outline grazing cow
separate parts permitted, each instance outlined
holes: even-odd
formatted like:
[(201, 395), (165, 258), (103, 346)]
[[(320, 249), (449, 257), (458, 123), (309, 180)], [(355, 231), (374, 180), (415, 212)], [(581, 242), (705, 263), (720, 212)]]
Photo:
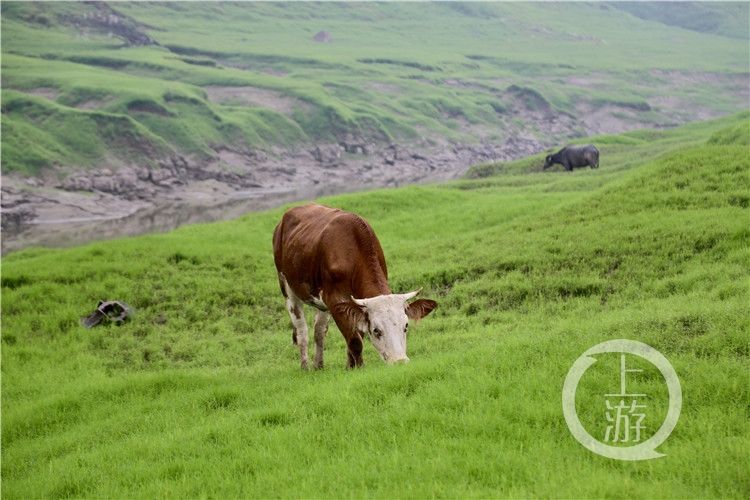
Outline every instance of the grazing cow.
[(572, 171), (572, 168), (589, 166), (593, 169), (599, 167), (599, 151), (594, 145), (586, 145), (584, 146), (567, 146), (556, 153), (552, 155), (548, 155), (545, 159), (544, 169), (545, 169), (556, 163), (562, 164), (567, 171)]
[(390, 363), (407, 361), (406, 344), (409, 319), (419, 319), (430, 313), (437, 305), (436, 301), (421, 299), (409, 303), (420, 291), (415, 291), (403, 294), (392, 294), (388, 284), (386, 263), (381, 246), (371, 226), (362, 218), (352, 213), (315, 204), (291, 208), (284, 214), (273, 235), (274, 257), (280, 285), (293, 326), (292, 341), (299, 346), (302, 369), (308, 369), (308, 332), (302, 306), (306, 304), (318, 309), (314, 324), (315, 351), (314, 368), (323, 367), (323, 348), (330, 314), (344, 337), (348, 348), (348, 368), (362, 366), (363, 339), (368, 336), (383, 360)]

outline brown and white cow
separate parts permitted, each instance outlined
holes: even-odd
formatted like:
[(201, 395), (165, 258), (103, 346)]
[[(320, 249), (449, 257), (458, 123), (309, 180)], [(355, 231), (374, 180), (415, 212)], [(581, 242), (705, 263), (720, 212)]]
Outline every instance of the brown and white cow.
[(306, 369), (308, 364), (308, 334), (302, 306), (306, 304), (317, 308), (314, 325), (315, 351), (314, 368), (323, 367), (323, 349), (330, 314), (345, 338), (348, 348), (348, 367), (362, 366), (363, 337), (369, 337), (383, 360), (390, 363), (408, 361), (406, 350), (408, 319), (422, 319), (438, 305), (434, 300), (422, 299), (409, 303), (420, 291), (415, 291), (403, 294), (392, 294), (388, 284), (386, 263), (381, 246), (371, 226), (362, 218), (352, 213), (315, 204), (291, 208), (285, 213), (276, 228), (273, 235), (274, 257), (280, 284), (293, 325), (292, 340), (299, 345), (302, 369)]

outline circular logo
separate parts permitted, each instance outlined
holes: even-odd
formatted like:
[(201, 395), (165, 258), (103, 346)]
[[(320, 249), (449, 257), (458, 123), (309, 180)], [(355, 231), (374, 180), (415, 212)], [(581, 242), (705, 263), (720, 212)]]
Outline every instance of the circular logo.
[[(583, 353), (574, 363), (567, 375), (563, 386), (562, 399), (563, 412), (568, 428), (577, 441), (592, 452), (613, 459), (633, 461), (657, 458), (665, 455), (655, 451), (668, 437), (676, 426), (680, 414), (682, 403), (681, 387), (676, 372), (666, 358), (654, 348), (641, 342), (624, 339), (617, 339), (603, 342), (592, 347)], [(649, 439), (632, 446), (612, 446), (598, 440), (589, 434), (583, 426), (576, 412), (575, 403), (576, 389), (585, 371), (597, 361), (592, 355), (605, 353), (616, 353), (631, 354), (645, 359), (651, 363), (660, 371), (666, 382), (669, 394), (669, 405), (666, 417), (660, 428)]]

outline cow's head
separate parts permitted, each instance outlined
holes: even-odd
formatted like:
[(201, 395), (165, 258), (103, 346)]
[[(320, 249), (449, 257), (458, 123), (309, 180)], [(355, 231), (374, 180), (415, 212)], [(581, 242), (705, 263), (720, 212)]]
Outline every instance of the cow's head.
[(548, 168), (553, 164), (552, 155), (547, 155), (545, 159), (544, 167), (543, 167), (544, 169)]
[(427, 299), (420, 299), (410, 303), (408, 301), (416, 296), (420, 291), (415, 291), (404, 294), (392, 294), (363, 299), (357, 299), (353, 297), (349, 312), (353, 317), (356, 327), (363, 336), (368, 336), (383, 360), (389, 363), (402, 362), (408, 362), (409, 358), (406, 353), (408, 324), (410, 319), (417, 320), (422, 318), (431, 312), (438, 305), (435, 301)]

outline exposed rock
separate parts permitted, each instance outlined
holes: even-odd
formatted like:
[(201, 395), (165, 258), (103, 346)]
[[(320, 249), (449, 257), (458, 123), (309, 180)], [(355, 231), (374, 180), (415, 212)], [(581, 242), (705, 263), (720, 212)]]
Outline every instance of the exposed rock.
[(111, 193), (116, 193), (114, 179), (110, 176), (101, 175), (97, 175), (91, 179), (92, 185), (92, 189), (95, 190)]
[(137, 176), (139, 180), (144, 181), (148, 181), (150, 178), (150, 171), (151, 170), (146, 167), (142, 167), (137, 169)]
[(398, 146), (395, 144), (389, 144), (385, 150), (384, 154), (384, 158), (383, 160), (385, 164), (390, 165), (395, 165), (396, 161), (400, 159)]
[(36, 215), (30, 205), (20, 205), (15, 207), (7, 209), (3, 206), (0, 224), (3, 231), (16, 231), (23, 226), (34, 219)]
[(341, 147), (348, 153), (353, 154), (360, 154), (365, 155), (370, 154), (366, 143), (362, 142), (340, 142)]
[(332, 41), (332, 38), (330, 33), (326, 31), (319, 31), (313, 36), (313, 40), (320, 43), (328, 43)]
[(156, 42), (141, 30), (142, 25), (131, 18), (116, 11), (105, 2), (90, 2), (95, 10), (87, 12), (82, 15), (66, 14), (58, 16), (61, 22), (75, 27), (82, 31), (91, 30), (109, 36), (115, 36), (123, 40), (128, 46), (139, 46), (156, 44)]
[(65, 179), (60, 187), (62, 189), (70, 191), (91, 191), (93, 188), (93, 184), (91, 178), (83, 175), (79, 175)]
[(341, 157), (342, 147), (337, 144), (333, 145), (319, 145), (314, 148), (311, 153), (316, 161), (320, 163), (336, 163)]
[(155, 184), (165, 186), (163, 185), (168, 185), (167, 180), (173, 177), (173, 173), (167, 168), (158, 168), (150, 171), (150, 180)]

